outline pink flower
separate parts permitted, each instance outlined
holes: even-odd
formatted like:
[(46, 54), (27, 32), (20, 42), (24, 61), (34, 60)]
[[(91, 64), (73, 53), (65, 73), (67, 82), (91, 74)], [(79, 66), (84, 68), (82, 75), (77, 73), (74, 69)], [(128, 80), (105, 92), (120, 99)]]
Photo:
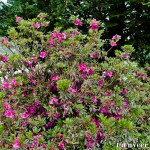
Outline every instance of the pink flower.
[(26, 122), (22, 122), (21, 125), (23, 127), (25, 127), (27, 125)]
[(60, 116), (59, 113), (55, 113), (57, 114), (54, 114), (54, 118), (56, 119)]
[[(55, 45), (56, 43), (56, 42), (52, 37), (48, 40), (50, 40), (50, 43), (48, 44)], [(49, 46), (50, 48), (50, 45)]]
[(70, 88), (69, 91), (74, 94), (77, 92), (76, 89), (72, 88)]
[(117, 46), (117, 43), (116, 42), (112, 40), (111, 42), (110, 40), (110, 45), (113, 47)]
[(60, 133), (59, 132), (57, 137), (60, 139), (63, 138), (63, 135)]
[[(85, 135), (87, 140), (90, 141), (92, 137), (89, 132), (86, 131), (86, 135)], [(91, 119), (90, 122), (95, 122), (95, 120), (93, 119)]]
[(34, 28), (35, 27), (35, 23), (33, 23), (30, 25)]
[(33, 63), (33, 61), (28, 61), (27, 64), (29, 67), (32, 67)]
[(39, 29), (40, 28), (40, 24), (38, 23), (33, 23), (30, 25), (34, 28)]
[(51, 81), (57, 81), (59, 79), (57, 75), (53, 75), (51, 79), (53, 80)]
[(78, 26), (82, 26), (82, 22), (78, 19), (77, 18), (74, 22), (74, 24)]
[(10, 45), (8, 39), (9, 38), (2, 38), (4, 39), (0, 40), (0, 43), (3, 43), (6, 47), (10, 49)]
[(31, 105), (30, 107), (29, 105), (29, 115), (31, 115), (35, 113), (36, 111), (36, 109), (35, 105)]
[(74, 34), (70, 34), (70, 38), (73, 38), (74, 36)]
[(66, 34), (64, 33), (62, 33), (61, 36), (62, 39), (66, 39)]
[(14, 140), (13, 148), (15, 149), (19, 149), (21, 145), (21, 144), (16, 137)]
[(113, 40), (117, 41), (121, 39), (121, 36), (120, 36), (116, 34), (116, 35), (113, 36), (112, 39)]
[(128, 94), (128, 91), (125, 89), (124, 88), (121, 92), (123, 95)]
[(34, 84), (35, 86), (37, 82), (37, 81), (32, 78), (30, 78), (30, 83)]
[(104, 114), (108, 112), (108, 108), (104, 108), (100, 110), (100, 113)]
[(91, 100), (95, 103), (97, 103), (98, 100), (97, 100), (95, 96), (92, 96)]
[(46, 52), (40, 52), (40, 56), (41, 58), (45, 58), (46, 54)]
[(18, 22), (22, 19), (21, 18), (19, 15), (16, 19), (16, 22)]
[(26, 119), (28, 116), (29, 115), (25, 112), (23, 112), (22, 117), (24, 119)]
[(32, 93), (33, 95), (36, 94), (35, 90), (32, 90)]
[(0, 42), (6, 44), (8, 44), (9, 40), (8, 42), (8, 38), (3, 38)]
[(80, 71), (81, 71), (85, 70), (87, 66), (85, 64), (81, 63), (79, 65), (78, 63), (78, 67)]
[(39, 133), (38, 138), (42, 138), (43, 137), (41, 133), (40, 135)]
[(88, 73), (86, 74), (92, 74), (93, 72), (91, 68), (88, 67), (84, 70)]
[(100, 88), (101, 90), (103, 86), (104, 79), (99, 78), (98, 81), (98, 85)]
[(80, 32), (76, 30), (75, 33), (76, 35), (80, 34)]
[(123, 100), (124, 104), (123, 107), (126, 108), (130, 107), (129, 106), (129, 104), (127, 100), (125, 99)]
[(117, 114), (114, 118), (117, 120), (121, 119), (122, 115), (121, 114)]
[[(52, 34), (49, 40), (48, 47), (49, 49), (51, 46), (52, 44), (52, 46), (56, 44), (56, 42), (60, 43), (64, 42), (62, 41), (66, 39), (66, 33), (60, 33), (60, 31), (56, 32), (52, 33)], [(57, 39), (57, 40), (56, 41), (56, 39)]]
[(4, 112), (4, 116), (8, 118), (14, 119), (14, 114), (13, 110), (9, 109)]
[(92, 22), (90, 24), (90, 28), (91, 30), (95, 30), (99, 29), (99, 26), (97, 21), (96, 20), (95, 18), (93, 21), (92, 19)]
[(4, 56), (0, 59), (4, 62), (8, 62), (8, 57), (6, 56)]
[(98, 142), (98, 143), (105, 137), (103, 132), (100, 130), (97, 132), (97, 135), (96, 142)]
[(10, 84), (15, 87), (17, 86), (16, 79), (15, 77), (14, 79), (12, 79)]
[(93, 123), (95, 123), (97, 129), (98, 127), (99, 129), (100, 123), (100, 121), (98, 120), (94, 120), (96, 119), (91, 118), (90, 122)]
[(59, 149), (64, 149), (65, 147), (64, 141), (61, 141), (58, 146)]
[(83, 77), (89, 76), (89, 75), (93, 74), (93, 70), (85, 65), (86, 64), (81, 63), (77, 65), (79, 66), (78, 67), (80, 72)]
[(53, 104), (58, 102), (58, 100), (55, 96), (55, 98), (52, 98), (49, 102), (49, 104)]
[(10, 109), (10, 105), (7, 101), (4, 105), (5, 110), (6, 109)]
[(104, 74), (105, 77), (107, 77), (111, 78), (113, 75), (112, 71), (106, 71)]
[(98, 53), (94, 53), (89, 55), (91, 56), (89, 57), (94, 58), (98, 58)]
[(92, 148), (93, 144), (93, 142), (89, 141), (88, 141), (86, 145), (87, 145), (88, 148)]
[(123, 57), (127, 59), (131, 57), (130, 56), (128, 53), (124, 53), (123, 56)]
[(2, 85), (2, 88), (7, 89), (8, 88), (12, 88), (12, 86), (8, 84), (9, 83), (5, 81)]
[(68, 108), (64, 107), (63, 118), (67, 113)]
[(35, 26), (35, 28), (39, 29), (40, 28), (40, 24), (38, 23), (36, 23)]
[(104, 92), (104, 96), (111, 96), (111, 92)]

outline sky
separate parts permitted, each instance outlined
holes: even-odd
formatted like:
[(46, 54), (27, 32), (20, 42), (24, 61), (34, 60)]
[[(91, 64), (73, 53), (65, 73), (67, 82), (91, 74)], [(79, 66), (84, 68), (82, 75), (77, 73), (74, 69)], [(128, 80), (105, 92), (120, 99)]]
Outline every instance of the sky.
[(6, 0), (0, 0), (1, 1), (5, 3), (8, 1)]

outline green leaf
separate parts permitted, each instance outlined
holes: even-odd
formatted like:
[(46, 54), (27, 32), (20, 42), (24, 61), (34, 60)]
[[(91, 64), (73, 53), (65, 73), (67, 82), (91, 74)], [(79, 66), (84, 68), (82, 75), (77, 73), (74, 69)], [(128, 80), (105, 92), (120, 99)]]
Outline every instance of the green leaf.
[(0, 135), (2, 135), (4, 131), (4, 127), (1, 123), (0, 128)]
[(26, 132), (26, 135), (28, 139), (32, 138), (33, 134), (32, 131), (28, 131), (30, 132)]
[(5, 93), (1, 92), (0, 93), (0, 99), (3, 99), (5, 97)]

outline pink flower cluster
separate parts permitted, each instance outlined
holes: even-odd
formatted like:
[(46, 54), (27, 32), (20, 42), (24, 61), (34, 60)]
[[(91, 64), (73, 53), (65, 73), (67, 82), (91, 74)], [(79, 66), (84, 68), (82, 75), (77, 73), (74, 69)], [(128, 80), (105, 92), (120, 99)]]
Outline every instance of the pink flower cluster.
[(121, 39), (121, 36), (116, 34), (116, 36), (115, 34), (112, 38), (112, 40), (117, 41)]
[(50, 103), (51, 105), (57, 103), (58, 103), (58, 98), (55, 97), (53, 98), (49, 101), (49, 105)]
[(73, 94), (74, 94), (78, 91), (76, 89), (72, 88), (70, 88), (69, 91), (70, 92)]
[(94, 30), (98, 30), (99, 29), (98, 20), (97, 22), (95, 18), (93, 21), (92, 19), (92, 22), (90, 24), (90, 29), (94, 31)]
[(78, 26), (82, 26), (82, 22), (78, 19), (77, 18), (74, 22), (74, 24)]
[(29, 59), (26, 63), (28, 67), (32, 67), (38, 63), (37, 56), (34, 55), (30, 58), (32, 59)]
[(95, 123), (98, 130), (97, 135), (96, 133), (96, 138), (92, 136), (89, 132), (86, 132), (86, 136), (85, 134), (86, 138), (86, 145), (88, 149), (91, 149), (92, 148), (94, 143), (99, 143), (103, 138), (104, 140), (105, 135), (104, 134), (99, 128), (99, 121), (96, 120), (92, 118), (91, 121), (91, 123)]
[(0, 44), (1, 43), (7, 47), (9, 49), (10, 49), (10, 45), (8, 39), (9, 38), (3, 38), (0, 40)]
[(100, 78), (98, 78), (98, 85), (100, 88), (101, 89), (102, 89), (104, 81), (104, 79)]
[(8, 56), (2, 56), (1, 61), (6, 62), (8, 62)]
[(56, 81), (60, 79), (59, 78), (57, 75), (52, 75), (51, 79), (52, 81)]
[(30, 67), (34, 66), (33, 65), (33, 61), (27, 61), (27, 65)]
[(22, 118), (25, 119), (29, 116), (27, 112), (23, 112), (22, 114)]
[(47, 57), (47, 53), (43, 51), (44, 52), (40, 52), (40, 58), (45, 58), (46, 55)]
[(104, 107), (100, 108), (100, 113), (101, 113), (108, 117), (108, 118), (113, 117), (117, 120), (121, 119), (122, 117), (121, 110), (122, 110), (120, 107), (117, 113), (109, 113), (109, 109), (111, 109), (115, 107), (114, 102), (113, 104), (112, 100), (107, 100), (106, 103), (107, 106), (102, 106)]
[(49, 40), (48, 48), (49, 46), (49, 48), (54, 45), (58, 42), (58, 43), (62, 43), (63, 41), (64, 40), (65, 40), (67, 35), (64, 33), (62, 33), (58, 31), (59, 32), (53, 32)]
[(99, 54), (97, 53), (92, 53), (91, 52), (90, 57), (95, 59), (98, 58)]
[(106, 71), (105, 73), (104, 71), (104, 76), (110, 78), (113, 76), (113, 72), (111, 71)]
[(117, 46), (117, 42), (121, 39), (121, 36), (120, 36), (116, 34), (116, 35), (113, 36), (111, 42), (110, 40), (110, 45), (113, 47)]
[(31, 144), (29, 145), (30, 144), (26, 144), (24, 145), (26, 149), (39, 149), (37, 150), (42, 149), (46, 149), (46, 145), (45, 144), (40, 142), (39, 140), (43, 138), (43, 135), (41, 134), (37, 134), (39, 135), (34, 136), (29, 140), (31, 140)]
[(80, 72), (80, 74), (84, 77), (88, 76), (94, 73), (92, 69), (91, 68), (86, 66), (87, 65), (83, 63), (79, 63), (81, 64), (78, 64), (78, 68)]
[(15, 149), (19, 149), (21, 146), (21, 144), (18, 139), (20, 137), (18, 137), (14, 139), (13, 148)]
[(12, 109), (11, 108), (10, 104), (7, 102), (5, 102), (4, 105), (5, 111), (3, 115), (4, 116), (7, 118), (11, 118), (13, 121), (14, 117), (14, 110)]
[(123, 56), (123, 58), (128, 59), (130, 58), (130, 54), (128, 53), (124, 53)]
[(124, 89), (120, 92), (124, 95), (128, 94), (128, 93), (127, 89)]
[(4, 90), (5, 89), (9, 89), (14, 88), (18, 86), (21, 86), (23, 84), (21, 83), (17, 83), (17, 82), (16, 78), (13, 78), (9, 83), (8, 79), (5, 80), (2, 85), (2, 89)]
[(38, 23), (33, 23), (32, 22), (31, 27), (38, 29), (40, 28), (40, 24)]
[(134, 76), (142, 78), (144, 80), (146, 80), (148, 78), (147, 75), (143, 74), (144, 73), (134, 72), (133, 74)]

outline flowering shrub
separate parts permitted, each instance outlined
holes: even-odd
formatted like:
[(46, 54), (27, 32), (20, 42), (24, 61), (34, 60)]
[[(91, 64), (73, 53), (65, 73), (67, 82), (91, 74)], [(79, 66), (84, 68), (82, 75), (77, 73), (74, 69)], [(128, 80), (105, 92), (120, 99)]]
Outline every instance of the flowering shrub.
[[(117, 143), (126, 141), (134, 143), (138, 141), (141, 143), (148, 143), (149, 139), (148, 132), (148, 114), (150, 99), (149, 91), (150, 87), (148, 73), (150, 69), (139, 68), (137, 63), (131, 61), (130, 57), (134, 49), (131, 45), (122, 46), (122, 50), (115, 50), (116, 58), (107, 57), (107, 52), (101, 50), (104, 43), (100, 38), (103, 32), (99, 21), (94, 20), (90, 21), (89, 27), (90, 27), (88, 36), (83, 34), (76, 28), (72, 28), (62, 32), (60, 28), (56, 28), (53, 32), (44, 33), (44, 28), (49, 24), (46, 20), (46, 14), (40, 13), (37, 18), (25, 20), (21, 17), (15, 18), (18, 24), (18, 28), (10, 28), (8, 32), (10, 40), (18, 45), (16, 49), (19, 53), (15, 53), (10, 56), (0, 55), (1, 66), (0, 97), (0, 147), (3, 149), (46, 149), (55, 150), (72, 149), (76, 150), (93, 149), (122, 149), (117, 147)], [(116, 46), (121, 37), (116, 34), (110, 41), (110, 46)], [(1, 39), (1, 43), (11, 49), (12, 45), (9, 44), (8, 39)], [(78, 19), (73, 19), (75, 26), (82, 26), (82, 22)], [(103, 59), (101, 63), (98, 60)]]

